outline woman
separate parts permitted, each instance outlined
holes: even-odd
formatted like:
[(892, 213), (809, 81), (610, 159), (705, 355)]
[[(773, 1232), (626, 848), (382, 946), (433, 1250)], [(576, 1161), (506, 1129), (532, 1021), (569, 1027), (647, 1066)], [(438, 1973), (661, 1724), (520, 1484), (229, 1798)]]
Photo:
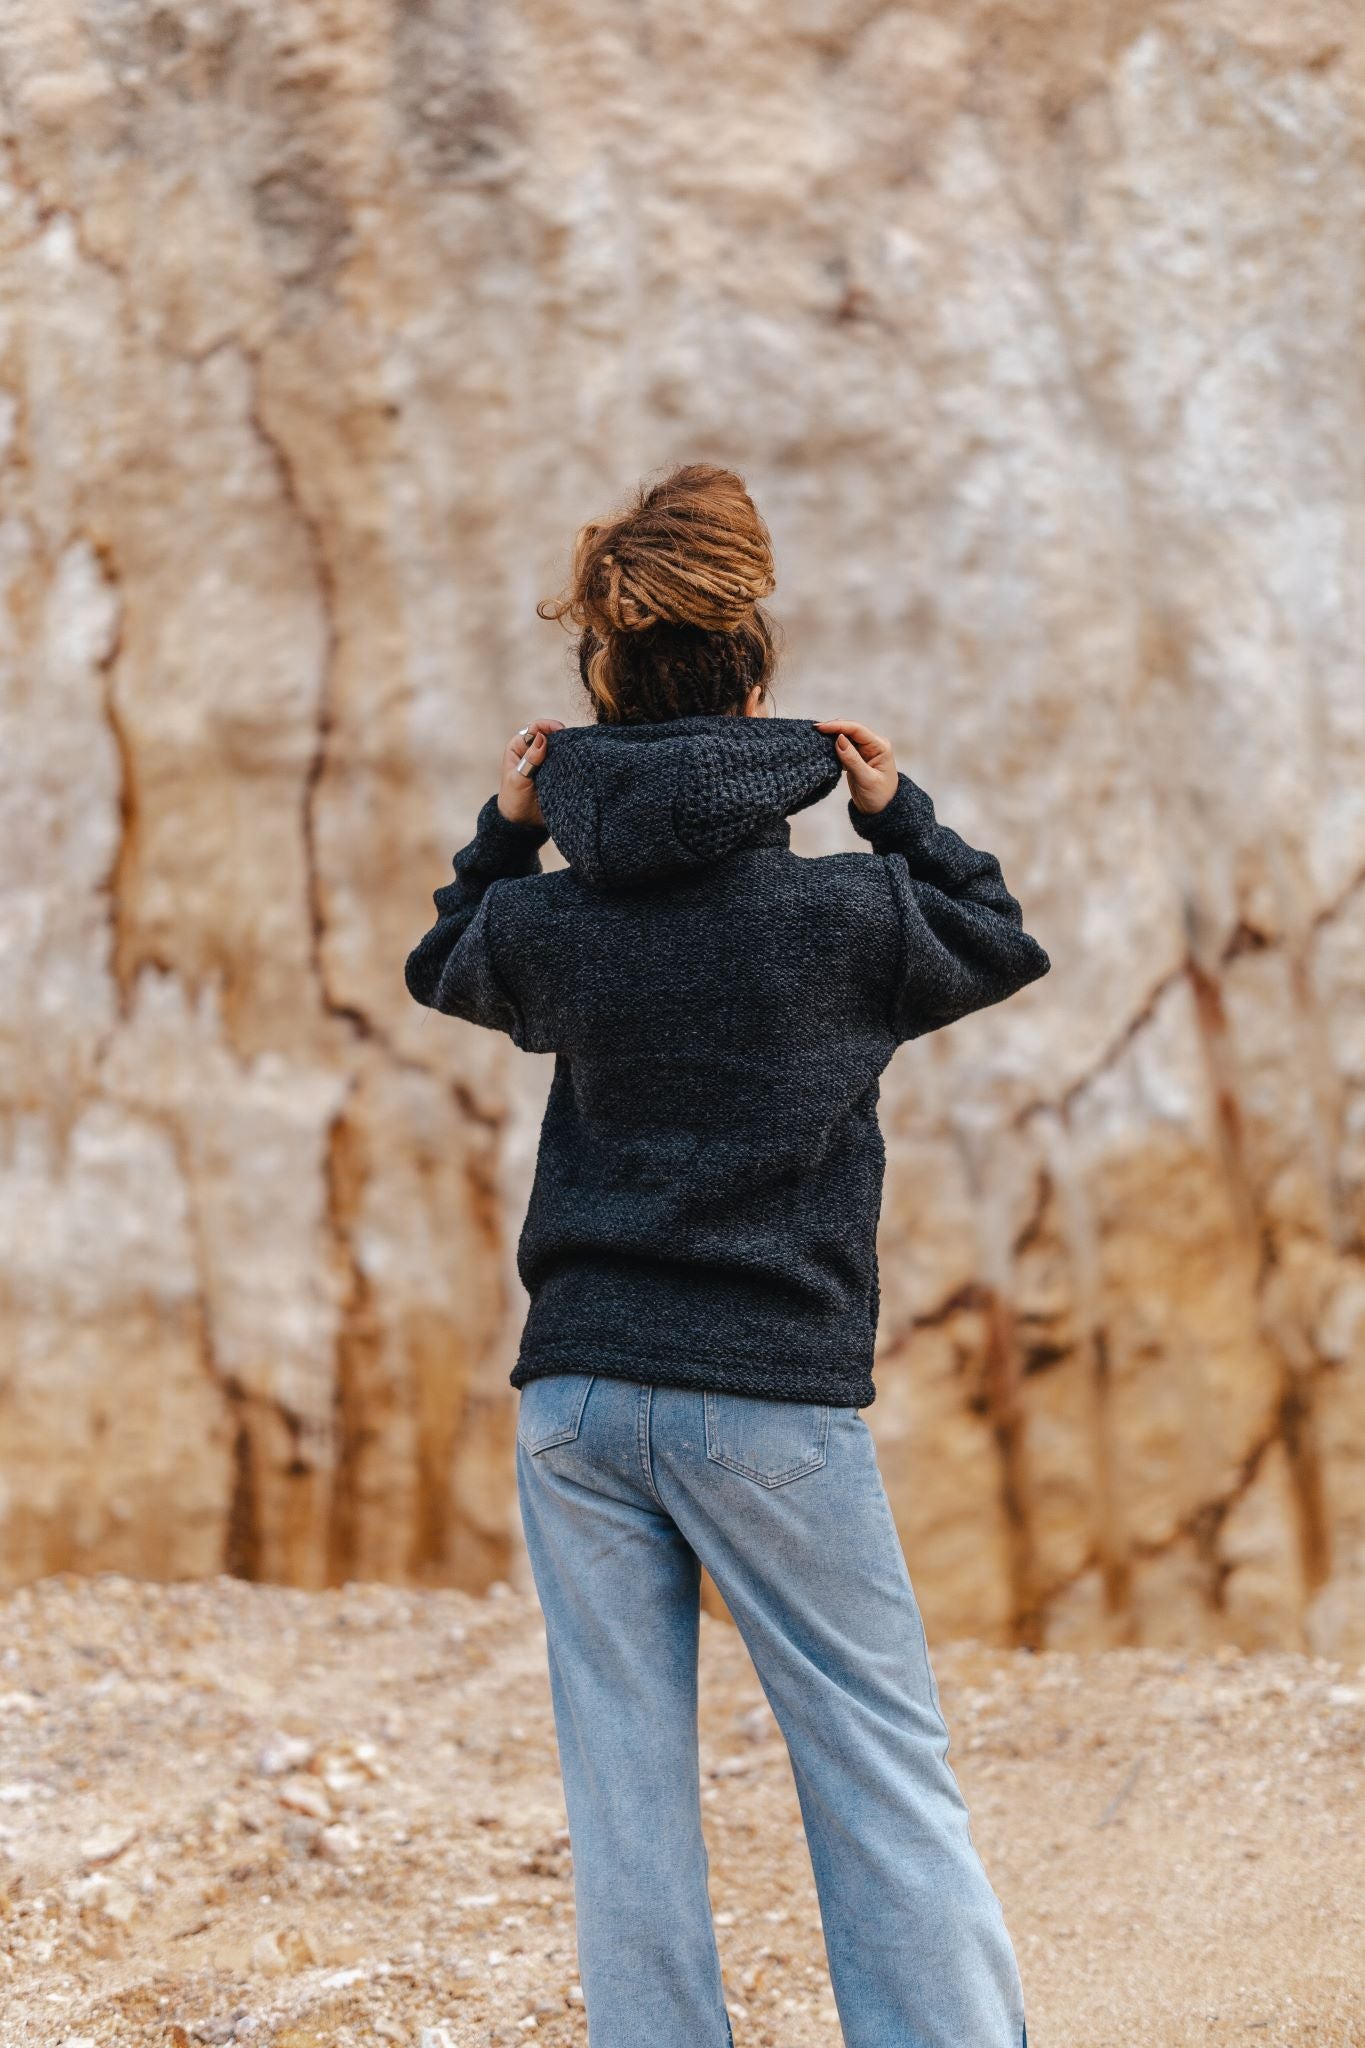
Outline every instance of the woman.
[[(832, 1981), (848, 2048), (1026, 2048), (1022, 1988), (1002, 1913), (974, 1846), (916, 1602), (866, 1424), (878, 1307), (876, 1237), (885, 1157), (877, 1119), (879, 1077), (898, 1045), (1008, 996), (1049, 969), (993, 859), (936, 822), (932, 802), (861, 723), (770, 716), (773, 636), (761, 602), (775, 587), (769, 536), (738, 476), (693, 465), (640, 492), (623, 515), (579, 533), (568, 596), (540, 612), (572, 622), (594, 723), (577, 729), (543, 718), (520, 730), (406, 974), (416, 1000), (489, 1027), (556, 1060), (517, 1265), (531, 1299), (516, 1366), (519, 1504), (547, 1633), (552, 1694), (573, 1854), (580, 1967), (592, 2048), (718, 2048), (731, 2041), (711, 1916), (701, 1821), (696, 1717), (700, 1569), (708, 1567), (748, 1646), (789, 1749), (816, 1879)], [(789, 815), (830, 793), (843, 775), (862, 851), (803, 860), (790, 852)], [(538, 849), (552, 835), (568, 866), (542, 873)]]

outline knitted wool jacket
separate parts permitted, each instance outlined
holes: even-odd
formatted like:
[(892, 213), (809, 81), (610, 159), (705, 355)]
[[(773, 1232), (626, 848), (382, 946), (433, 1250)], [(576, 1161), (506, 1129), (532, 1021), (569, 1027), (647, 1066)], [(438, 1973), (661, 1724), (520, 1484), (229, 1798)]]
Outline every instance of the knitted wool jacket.
[[(994, 859), (937, 822), (931, 798), (905, 774), (882, 813), (848, 812), (870, 850), (803, 859), (791, 853), (788, 816), (828, 794), (841, 779), (833, 738), (800, 719), (714, 715), (553, 731), (535, 781), (546, 828), (507, 822), (490, 796), (435, 903), (439, 919), (407, 959), (406, 984), (418, 1002), (507, 1033), (519, 1047), (556, 1056), (532, 1191), (516, 1258), (530, 1301), (511, 1384), (568, 1370), (862, 1409), (870, 1404), (879, 1297), (876, 1243), (885, 1156), (877, 1115), (880, 1076), (899, 1045), (1004, 998), (1050, 969)], [(538, 849), (552, 835), (569, 866), (542, 873)]]

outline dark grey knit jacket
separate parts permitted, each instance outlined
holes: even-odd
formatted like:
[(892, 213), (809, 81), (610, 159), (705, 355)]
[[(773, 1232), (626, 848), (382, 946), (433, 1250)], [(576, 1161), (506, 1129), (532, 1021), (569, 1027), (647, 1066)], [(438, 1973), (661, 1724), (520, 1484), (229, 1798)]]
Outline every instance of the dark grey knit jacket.
[[(713, 715), (631, 726), (592, 725), (552, 733), (536, 782), (546, 829), (507, 822), (489, 797), (471, 843), (454, 857), (456, 880), (435, 892), (438, 920), (407, 959), (406, 984), (417, 1001), (508, 1033), (518, 1046), (556, 1056), (517, 1266), (531, 1299), (511, 1384), (568, 1370), (858, 1407), (869, 1406), (879, 1297), (876, 1246), (885, 1157), (877, 1116), (879, 1078), (898, 1045), (1008, 996), (1050, 969), (994, 859), (937, 822), (930, 797), (904, 774), (885, 811), (848, 814), (871, 850), (804, 859), (791, 853), (788, 816), (827, 795), (841, 779), (832, 738), (802, 719)], [(550, 835), (570, 865), (545, 874), (537, 851)]]

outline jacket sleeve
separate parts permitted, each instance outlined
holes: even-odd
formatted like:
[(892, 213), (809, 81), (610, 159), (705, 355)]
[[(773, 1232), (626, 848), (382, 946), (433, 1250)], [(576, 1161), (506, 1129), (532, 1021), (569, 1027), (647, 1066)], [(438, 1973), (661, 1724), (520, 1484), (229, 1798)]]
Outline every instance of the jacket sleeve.
[(953, 830), (937, 822), (929, 795), (902, 772), (895, 795), (880, 813), (865, 814), (849, 801), (849, 814), (855, 830), (882, 860), (897, 910), (901, 945), (892, 998), (892, 1025), (898, 1042), (924, 1035), (972, 1011), (997, 1003), (1048, 972), (1052, 964), (1042, 946), (1023, 929), (1021, 907), (1006, 886), (996, 857), (972, 848)]
[(408, 956), (404, 973), (409, 993), (421, 1004), (490, 1028), (504, 1030), (520, 1043), (523, 1020), (496, 958), (491, 920), (496, 881), (541, 873), (539, 849), (550, 836), (544, 826), (511, 822), (498, 811), (496, 794), (488, 798), (478, 814), (474, 839), (454, 856), (455, 880), (434, 892), (437, 921)]

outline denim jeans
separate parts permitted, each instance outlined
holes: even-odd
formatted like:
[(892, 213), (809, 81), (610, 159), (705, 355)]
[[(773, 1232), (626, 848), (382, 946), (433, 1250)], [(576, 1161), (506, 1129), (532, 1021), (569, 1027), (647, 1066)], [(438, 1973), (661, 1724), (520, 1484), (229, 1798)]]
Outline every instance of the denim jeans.
[(920, 1616), (867, 1425), (857, 1409), (653, 1386), (599, 1374), (572, 1373), (533, 1380), (520, 1393), (517, 1457), (519, 1500), (533, 1573), (546, 1624), (550, 1683), (572, 1850), (580, 1969), (592, 2048), (725, 2048), (732, 2042), (713, 1927), (701, 1817), (697, 1714), (700, 1567), (708, 1567), (742, 1634), (789, 1751), (815, 1878), (832, 1982), (846, 2048), (1026, 2048), (1021, 1977), (999, 1903), (974, 1845)]

